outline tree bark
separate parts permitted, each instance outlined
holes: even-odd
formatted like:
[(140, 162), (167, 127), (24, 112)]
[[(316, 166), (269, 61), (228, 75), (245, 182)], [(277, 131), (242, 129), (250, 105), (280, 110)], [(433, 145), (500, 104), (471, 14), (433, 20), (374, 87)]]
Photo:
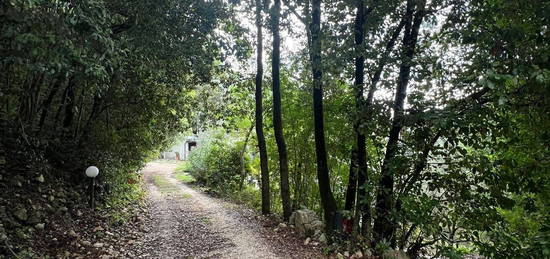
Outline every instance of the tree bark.
[(321, 33), (320, 29), (321, 15), (321, 0), (312, 0), (312, 21), (310, 25), (311, 37), (311, 47), (310, 51), (312, 68), (313, 84), (313, 104), (314, 126), (315, 143), (317, 166), (317, 174), (321, 199), (321, 203), (324, 211), (324, 215), (326, 232), (330, 235), (333, 231), (335, 214), (337, 210), (337, 205), (331, 190), (326, 148), (324, 131), (322, 73), (321, 42)]
[(256, 17), (257, 39), (257, 71), (255, 81), (255, 126), (260, 157), (261, 180), (262, 212), (265, 215), (270, 214), (270, 190), (269, 175), (267, 151), (265, 138), (263, 128), (263, 96), (262, 92), (263, 78), (263, 46), (262, 23), (262, 0), (255, 0), (256, 4)]
[(395, 159), (397, 155), (397, 145), (402, 127), (402, 118), (404, 114), (404, 104), (407, 94), (407, 86), (408, 84), (420, 25), (425, 14), (424, 13), (425, 0), (408, 0), (405, 16), (405, 30), (403, 40), (403, 47), (400, 69), (394, 103), (394, 112), (388, 141), (386, 147), (386, 151), (382, 166), (376, 203), (376, 218), (374, 226), (375, 243), (386, 242), (393, 248), (396, 244), (395, 232), (397, 228), (397, 224), (395, 216), (394, 187), (394, 179), (396, 171)]
[[(356, 54), (355, 61), (355, 81), (354, 81), (356, 109), (358, 115), (362, 114), (365, 108), (365, 103), (363, 95), (364, 91), (364, 68), (365, 64), (364, 51), (365, 25), (366, 16), (364, 0), (356, 0), (356, 6), (355, 29), (354, 33), (355, 41), (355, 50)], [(365, 134), (361, 129), (361, 121), (359, 115), (354, 124), (354, 128), (356, 135), (356, 156), (357, 180), (357, 210), (361, 211), (360, 217), (362, 218), (363, 225), (368, 226), (364, 223), (370, 222), (369, 204), (366, 204), (366, 193), (365, 184), (367, 180), (366, 159), (366, 139)]]
[(281, 4), (279, 0), (275, 0), (271, 14), (272, 22), (273, 43), (272, 62), (272, 80), (273, 102), (273, 115), (274, 133), (277, 145), (279, 156), (280, 186), (283, 211), (283, 218), (286, 222), (290, 218), (291, 212), (291, 206), (289, 184), (287, 152), (283, 132), (281, 105), (280, 78), (280, 43), (279, 24)]

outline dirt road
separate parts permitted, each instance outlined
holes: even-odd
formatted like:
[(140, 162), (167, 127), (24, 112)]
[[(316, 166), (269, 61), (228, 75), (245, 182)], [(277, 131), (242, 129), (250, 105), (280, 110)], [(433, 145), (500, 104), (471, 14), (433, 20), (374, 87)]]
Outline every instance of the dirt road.
[(140, 243), (143, 244), (132, 253), (139, 258), (282, 258), (318, 258), (322, 256), (318, 251), (310, 246), (303, 245), (301, 240), (290, 234), (290, 229), (286, 232), (277, 232), (260, 221), (255, 213), (240, 206), (219, 199), (213, 198), (182, 183), (174, 178), (173, 174), (176, 164), (164, 161), (151, 162), (142, 172), (146, 180), (148, 194), (149, 214), (146, 233)]

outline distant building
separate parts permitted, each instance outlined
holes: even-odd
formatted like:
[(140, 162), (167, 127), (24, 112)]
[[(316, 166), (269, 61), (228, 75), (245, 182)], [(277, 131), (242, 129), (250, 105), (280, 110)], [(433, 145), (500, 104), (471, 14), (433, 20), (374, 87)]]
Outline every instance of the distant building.
[(199, 138), (196, 134), (189, 136), (180, 141), (176, 141), (172, 147), (162, 152), (161, 151), (160, 159), (179, 160), (188, 160), (189, 156), (194, 149), (198, 147), (199, 143), (200, 143)]

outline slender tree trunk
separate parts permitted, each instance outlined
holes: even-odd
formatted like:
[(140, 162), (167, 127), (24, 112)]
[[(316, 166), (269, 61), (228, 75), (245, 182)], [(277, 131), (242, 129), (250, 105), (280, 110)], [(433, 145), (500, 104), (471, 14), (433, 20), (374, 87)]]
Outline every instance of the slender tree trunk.
[(242, 190), (247, 174), (247, 173), (244, 156), (245, 154), (248, 142), (249, 139), (254, 126), (251, 126), (247, 131), (243, 145), (243, 147), (241, 150), (240, 154), (241, 170), (241, 177), (239, 185), (239, 190)]
[(344, 210), (351, 211), (353, 210), (355, 205), (356, 195), (357, 189), (356, 191), (357, 183), (357, 172), (356, 174), (357, 169), (356, 164), (357, 166), (356, 156), (357, 158), (357, 152), (355, 148), (353, 148), (351, 152), (350, 168), (349, 172), (348, 183), (346, 191)]
[[(363, 114), (365, 107), (365, 103), (363, 95), (364, 91), (364, 68), (365, 64), (364, 51), (365, 25), (366, 15), (364, 1), (360, 0), (356, 0), (356, 7), (355, 30), (354, 34), (355, 38), (355, 49), (356, 53), (355, 62), (355, 81), (354, 83), (357, 115)], [(358, 200), (357, 209), (361, 212), (361, 216), (363, 223), (370, 222), (370, 215), (368, 205), (366, 202), (366, 193), (365, 184), (367, 180), (366, 157), (366, 140), (365, 133), (361, 130), (361, 120), (359, 115), (354, 125), (354, 129), (356, 133), (356, 163), (355, 167), (357, 168), (357, 202)]]
[(420, 25), (424, 16), (424, 10), (425, 0), (408, 0), (405, 16), (405, 30), (403, 40), (403, 51), (394, 103), (394, 112), (385, 155), (383, 162), (377, 195), (376, 208), (377, 215), (374, 226), (375, 242), (388, 242), (391, 247), (395, 247), (396, 243), (395, 232), (397, 228), (397, 224), (395, 216), (394, 178), (397, 171), (397, 166), (394, 161), (397, 154), (397, 145), (402, 127), (402, 118), (404, 114), (404, 104), (407, 94), (407, 87), (409, 80), (412, 63)]
[(255, 81), (255, 126), (260, 158), (261, 180), (261, 184), (262, 214), (266, 215), (271, 213), (270, 196), (270, 184), (269, 177), (268, 160), (266, 144), (263, 128), (263, 96), (262, 92), (263, 82), (263, 39), (262, 12), (263, 8), (262, 4), (262, 0), (255, 0), (256, 8), (256, 12), (257, 44), (257, 71)]
[(42, 105), (40, 118), (38, 127), (38, 131), (39, 133), (42, 129), (46, 120), (49, 110), (50, 112), (50, 107), (56, 94), (60, 87), (63, 79), (60, 76), (54, 83), (47, 97), (44, 101)]
[(75, 88), (74, 76), (69, 79), (67, 93), (67, 97), (66, 95), (67, 102), (65, 108), (65, 115), (63, 123), (63, 128), (67, 128), (71, 127), (72, 124), (74, 119), (74, 108), (76, 101), (75, 102), (75, 97), (74, 86)]
[(271, 13), (272, 17), (273, 48), (272, 57), (272, 76), (273, 106), (273, 116), (274, 132), (279, 154), (280, 187), (283, 210), (283, 217), (286, 222), (289, 219), (291, 214), (291, 206), (289, 186), (287, 152), (283, 132), (283, 128), (281, 106), (280, 77), (280, 45), (279, 24), (281, 4), (279, 0), (274, 0), (273, 8)]
[(335, 214), (337, 210), (337, 205), (331, 190), (326, 148), (324, 131), (322, 74), (321, 41), (321, 32), (320, 28), (321, 18), (321, 0), (312, 0), (312, 21), (310, 26), (311, 34), (311, 47), (310, 51), (312, 68), (313, 84), (313, 107), (315, 144), (317, 164), (317, 174), (322, 205), (324, 213), (326, 232), (331, 234), (333, 230)]

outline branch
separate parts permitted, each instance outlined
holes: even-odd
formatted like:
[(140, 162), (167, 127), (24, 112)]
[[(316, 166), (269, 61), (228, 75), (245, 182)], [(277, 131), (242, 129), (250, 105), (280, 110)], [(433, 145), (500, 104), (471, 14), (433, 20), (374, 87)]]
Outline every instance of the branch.
[(295, 7), (291, 6), (288, 0), (282, 0), (283, 4), (286, 6), (287, 6), (291, 13), (295, 15), (295, 17), (299, 19), (303, 24), (307, 26), (308, 25), (306, 19), (303, 17), (297, 12)]

